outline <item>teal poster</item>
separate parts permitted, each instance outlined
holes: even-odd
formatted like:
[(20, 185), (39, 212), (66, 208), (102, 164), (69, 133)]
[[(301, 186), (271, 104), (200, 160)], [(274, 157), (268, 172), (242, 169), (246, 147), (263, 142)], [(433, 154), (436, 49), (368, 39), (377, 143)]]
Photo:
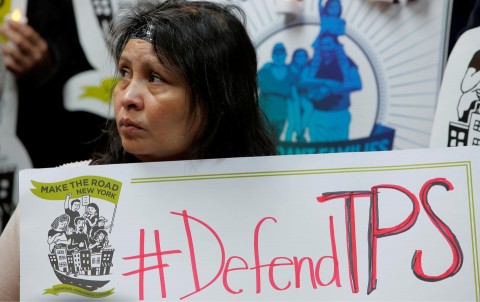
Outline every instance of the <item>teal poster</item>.
[[(298, 1), (266, 1), (238, 1), (248, 13), (248, 26), (258, 50), (259, 64), (258, 78), (260, 89), (260, 102), (275, 130), (279, 143), (278, 148), (281, 154), (293, 154), (374, 151), (428, 147), (435, 107), (444, 64), (446, 35), (450, 5), (449, 1), (411, 1), (395, 4), (379, 1), (340, 0)], [(286, 2), (290, 3), (290, 12), (286, 6)]]

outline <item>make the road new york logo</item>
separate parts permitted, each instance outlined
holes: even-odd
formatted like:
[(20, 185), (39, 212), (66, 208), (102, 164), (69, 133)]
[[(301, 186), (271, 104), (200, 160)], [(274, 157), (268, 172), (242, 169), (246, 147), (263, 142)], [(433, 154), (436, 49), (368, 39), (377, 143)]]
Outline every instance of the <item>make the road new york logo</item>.
[(51, 224), (45, 226), (45, 251), (48, 255), (52, 271), (60, 283), (45, 289), (43, 294), (59, 295), (59, 293), (67, 293), (92, 298), (101, 298), (114, 294), (114, 288), (108, 288), (114, 265), (113, 260), (114, 248), (109, 241), (109, 236), (114, 228), (115, 215), (120, 194), (122, 183), (113, 179), (99, 176), (81, 176), (57, 182), (49, 183), (32, 181), (34, 188), (30, 191), (43, 201), (58, 203), (58, 209), (51, 213)]

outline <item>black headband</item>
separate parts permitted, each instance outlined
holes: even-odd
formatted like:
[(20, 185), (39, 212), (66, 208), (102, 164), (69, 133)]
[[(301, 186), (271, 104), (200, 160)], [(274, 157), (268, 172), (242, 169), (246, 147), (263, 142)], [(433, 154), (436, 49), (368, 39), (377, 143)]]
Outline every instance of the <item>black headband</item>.
[(141, 39), (153, 44), (154, 39), (153, 36), (154, 30), (154, 26), (152, 23), (148, 23), (144, 25), (135, 30), (130, 36), (130, 39)]

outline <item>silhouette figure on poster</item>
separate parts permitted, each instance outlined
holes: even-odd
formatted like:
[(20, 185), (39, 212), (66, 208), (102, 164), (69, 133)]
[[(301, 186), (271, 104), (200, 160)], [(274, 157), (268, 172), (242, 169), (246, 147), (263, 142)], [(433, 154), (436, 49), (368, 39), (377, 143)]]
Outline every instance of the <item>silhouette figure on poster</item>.
[(284, 43), (278, 43), (274, 45), (272, 52), (272, 61), (265, 64), (258, 72), (259, 94), (259, 100), (261, 108), (266, 114), (272, 126), (277, 139), (279, 139), (283, 131), (287, 117), (288, 105), (287, 103), (290, 96), (290, 84), (291, 80), (288, 73), (288, 65), (286, 64), (287, 52)]
[(309, 55), (306, 49), (302, 48), (298, 48), (293, 52), (291, 61), (289, 65), (289, 74), (291, 78), (291, 94), (288, 103), (288, 113), (287, 126), (285, 136), (285, 141), (292, 142), (305, 142), (305, 127), (302, 116), (304, 109), (304, 100), (306, 99), (300, 96), (305, 92), (297, 90), (297, 85), (303, 70), (307, 64), (309, 59)]
[(310, 103), (309, 107), (304, 113), (305, 125), (307, 125), (311, 142), (326, 142), (348, 140), (351, 117), (349, 110), (350, 104), (350, 93), (361, 89), (362, 85), (356, 64), (349, 58), (344, 53), (337, 37), (329, 33), (323, 33), (318, 39), (318, 43), (316, 43), (313, 57), (309, 64), (302, 73), (298, 86), (307, 89), (307, 99)]

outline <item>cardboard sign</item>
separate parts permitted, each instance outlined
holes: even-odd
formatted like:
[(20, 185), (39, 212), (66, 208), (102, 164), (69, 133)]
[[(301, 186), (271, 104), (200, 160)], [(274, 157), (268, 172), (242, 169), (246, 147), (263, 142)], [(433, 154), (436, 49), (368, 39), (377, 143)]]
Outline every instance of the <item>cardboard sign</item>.
[(480, 161), (477, 147), (470, 147), (263, 157), (22, 170), (20, 174), (21, 254), (21, 300), (65, 301), (82, 299), (168, 301), (172, 300), (325, 301), (452, 300), (479, 301), (479, 280), (476, 203), (480, 189)]

